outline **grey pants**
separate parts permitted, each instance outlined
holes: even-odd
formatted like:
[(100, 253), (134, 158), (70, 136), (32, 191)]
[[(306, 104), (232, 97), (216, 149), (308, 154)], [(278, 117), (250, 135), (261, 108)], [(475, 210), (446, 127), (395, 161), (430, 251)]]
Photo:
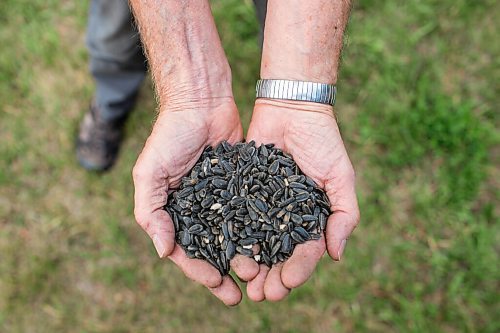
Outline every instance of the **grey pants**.
[[(101, 112), (102, 118), (107, 121), (120, 121), (124, 119), (133, 107), (141, 84), (146, 74), (147, 64), (142, 49), (138, 32), (135, 28), (127, 0), (92, 0), (89, 14), (87, 36), (87, 44), (90, 56), (90, 71), (96, 83), (95, 101)], [(267, 0), (254, 0), (262, 30), (264, 25), (267, 4)]]

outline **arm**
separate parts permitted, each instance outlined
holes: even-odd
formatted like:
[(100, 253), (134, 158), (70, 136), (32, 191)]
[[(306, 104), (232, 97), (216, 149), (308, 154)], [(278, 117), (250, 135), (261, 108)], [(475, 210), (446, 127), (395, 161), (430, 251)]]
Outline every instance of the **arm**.
[[(201, 283), (228, 305), (237, 304), (241, 298), (240, 290), (230, 276), (221, 277), (217, 270), (205, 261), (187, 258), (183, 250), (175, 243), (173, 222), (163, 208), (167, 201), (168, 190), (177, 187), (181, 178), (192, 168), (206, 146), (216, 144), (225, 139), (233, 143), (242, 139), (242, 128), (232, 94), (230, 69), (222, 48), (211, 13), (208, 1), (174, 1), (130, 0), (147, 53), (160, 105), (160, 111), (152, 131), (133, 170), (135, 190), (135, 218), (151, 238), (160, 258), (167, 257), (180, 267), (189, 278)], [(239, 256), (230, 264), (236, 266), (235, 271), (243, 279), (253, 278), (258, 271), (258, 265), (248, 258), (246, 262)]]
[(299, 0), (283, 1), (270, 0), (268, 6), (264, 44), (261, 69), (261, 79), (286, 79), (318, 82), (335, 84), (337, 80), (337, 75), (345, 28), (349, 17), (350, 5), (350, 0), (315, 0), (303, 1)]
[[(207, 1), (174, 1), (130, 0), (131, 4), (148, 57), (162, 111), (169, 105), (189, 101), (198, 104), (205, 102), (232, 100), (231, 77), (231, 72), (220, 41), (212, 15)], [(207, 105), (192, 105), (195, 107)]]
[[(258, 142), (273, 143), (292, 154), (302, 171), (315, 180), (317, 184), (325, 189), (329, 197), (333, 213), (329, 218), (324, 237), (317, 241), (312, 241), (297, 246), (292, 257), (282, 265), (275, 266), (270, 270), (262, 266), (257, 277), (248, 284), (247, 291), (250, 298), (257, 301), (265, 299), (272, 300), (279, 300), (285, 297), (291, 289), (299, 286), (307, 280), (326, 249), (334, 260), (340, 260), (348, 237), (359, 221), (359, 213), (355, 191), (354, 172), (341, 138), (333, 112), (333, 106), (309, 102), (268, 99), (258, 99), (255, 104), (254, 112), (248, 133), (248, 140), (254, 139)], [(293, 0), (287, 1), (269, 0), (268, 7), (261, 70), (261, 77), (265, 79), (283, 79), (309, 81), (336, 84), (344, 31), (348, 20), (350, 5), (349, 1), (337, 0)]]

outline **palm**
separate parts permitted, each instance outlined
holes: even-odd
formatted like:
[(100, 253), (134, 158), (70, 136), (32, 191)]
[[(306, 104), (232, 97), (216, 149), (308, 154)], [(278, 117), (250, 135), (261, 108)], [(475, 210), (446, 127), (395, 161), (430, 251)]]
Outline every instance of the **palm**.
[(315, 180), (323, 188), (327, 180), (335, 180), (334, 175), (340, 173), (339, 168), (351, 166), (346, 152), (334, 117), (330, 114), (307, 112), (302, 112), (295, 110), (284, 111), (277, 109), (267, 108), (265, 109), (256, 109), (248, 133), (248, 140), (254, 139), (262, 142), (275, 144), (292, 155), (303, 172)]
[(155, 156), (156, 162), (167, 176), (169, 189), (176, 188), (179, 184), (180, 179), (187, 174), (194, 165), (204, 149), (208, 145), (215, 145), (224, 139), (230, 142), (235, 142), (242, 139), (242, 133), (241, 124), (236, 109), (230, 106), (218, 111), (209, 118), (201, 116), (198, 110), (164, 113), (161, 114), (156, 122), (152, 133), (146, 144), (144, 153), (146, 149), (151, 150), (151, 155)]
[[(207, 145), (215, 145), (224, 139), (233, 143), (242, 140), (242, 128), (236, 107), (232, 100), (224, 105), (204, 111), (199, 109), (174, 112), (168, 109), (159, 116), (140, 156), (134, 168), (135, 200), (135, 215), (138, 222), (152, 239), (161, 258), (167, 256), (180, 267), (188, 277), (208, 287), (213, 293), (227, 304), (237, 304), (241, 298), (241, 292), (230, 276), (221, 277), (218, 271), (207, 262), (196, 259), (188, 259), (184, 251), (174, 241), (175, 232), (171, 218), (163, 208), (167, 202), (167, 193), (178, 186), (182, 177), (192, 168)], [(258, 272), (257, 263), (237, 257), (231, 263), (239, 277), (248, 279), (253, 278)]]
[(295, 106), (291, 108), (272, 103), (257, 103), (254, 112), (248, 133), (247, 140), (254, 140), (258, 143), (272, 143), (291, 154), (302, 171), (316, 181), (318, 185), (326, 190), (331, 203), (332, 209), (335, 213), (329, 220), (326, 232), (326, 243), (324, 238), (297, 246), (292, 257), (285, 264), (274, 267), (268, 272), (267, 267), (262, 267), (258, 277), (249, 283), (248, 288), (249, 296), (257, 301), (264, 298), (277, 300), (286, 296), (290, 289), (298, 286), (307, 280), (314, 269), (317, 262), (328, 247), (330, 255), (336, 260), (340, 259), (339, 251), (340, 243), (345, 239), (352, 229), (358, 217), (356, 197), (354, 191), (354, 176), (352, 167), (345, 149), (334, 117), (330, 110), (302, 110)]

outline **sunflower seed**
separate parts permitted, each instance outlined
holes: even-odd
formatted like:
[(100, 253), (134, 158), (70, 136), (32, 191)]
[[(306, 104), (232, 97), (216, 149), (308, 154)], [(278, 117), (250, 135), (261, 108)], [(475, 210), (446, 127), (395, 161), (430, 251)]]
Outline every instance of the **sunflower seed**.
[(211, 264), (223, 275), (228, 274), (230, 269), (229, 261), (238, 253), (252, 258), (259, 263), (271, 266), (290, 257), (296, 244), (319, 239), (331, 212), (327, 196), (312, 180), (301, 172), (290, 155), (270, 144), (256, 147), (254, 142), (245, 143), (239, 142), (233, 146), (224, 141), (215, 147), (206, 147), (190, 173), (181, 179), (180, 187), (169, 195), (169, 200), (165, 208), (172, 218), (176, 235), (175, 239), (185, 251), (188, 258), (204, 259)]
[(297, 224), (303, 223), (302, 222), (303, 220), (301, 216), (297, 214), (293, 213), (291, 215), (291, 221)]
[(256, 199), (255, 201), (255, 205), (259, 210), (263, 212), (267, 212), (268, 211), (268, 207), (266, 203), (263, 201), (259, 199)]
[(292, 248), (292, 244), (290, 236), (290, 234), (285, 234), (285, 235), (282, 241), (281, 247), (281, 251), (285, 253), (290, 253)]
[(302, 217), (303, 221), (307, 222), (309, 221), (313, 221), (319, 219), (316, 216), (312, 215), (304, 214), (306, 215), (302, 215)]
[(221, 208), (222, 208), (222, 204), (218, 203), (213, 204), (210, 208), (212, 210), (217, 210)]
[(235, 256), (236, 252), (236, 247), (234, 243), (230, 241), (227, 244), (226, 250), (225, 251), (227, 259), (230, 260)]
[(270, 165), (268, 170), (269, 174), (274, 175), (277, 173), (279, 167), (279, 163), (277, 159), (276, 161), (275, 161)]
[(194, 234), (198, 234), (203, 230), (203, 226), (200, 224), (195, 224), (193, 225), (188, 229), (189, 233)]
[(249, 237), (244, 239), (243, 239), (239, 242), (239, 246), (240, 245), (244, 247), (250, 245), (250, 249), (252, 246), (253, 245), (255, 244), (259, 241), (255, 238)]
[(218, 178), (216, 178), (212, 180), (212, 184), (217, 188), (221, 189), (225, 189), (227, 186), (228, 182), (226, 180)]
[(293, 230), (296, 232), (300, 235), (302, 239), (308, 240), (310, 239), (310, 235), (309, 234), (304, 228), (300, 227), (297, 227)]

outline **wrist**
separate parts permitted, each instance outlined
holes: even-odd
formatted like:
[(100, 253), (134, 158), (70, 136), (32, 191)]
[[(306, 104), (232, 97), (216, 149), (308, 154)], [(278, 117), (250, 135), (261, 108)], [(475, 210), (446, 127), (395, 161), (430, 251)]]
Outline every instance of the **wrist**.
[[(298, 81), (313, 82), (336, 85), (338, 74), (337, 67), (338, 69), (338, 61), (334, 60), (335, 64), (331, 65), (331, 69), (327, 71), (320, 69), (324, 66), (324, 62), (318, 61), (318, 65), (310, 64), (311, 59), (296, 59), (290, 58), (285, 62), (276, 61), (267, 56), (263, 56), (260, 75), (262, 79), (277, 79)], [(296, 65), (303, 62), (308, 64), (305, 66)], [(274, 51), (270, 51), (269, 53), (276, 52)]]
[(224, 96), (205, 95), (205, 92), (197, 94), (196, 92), (193, 93), (192, 87), (188, 88), (184, 89), (178, 89), (176, 94), (173, 94), (167, 101), (160, 103), (159, 112), (161, 114), (166, 113), (187, 112), (195, 115), (201, 119), (206, 119), (222, 112), (233, 111), (237, 113), (237, 109), (232, 94)]
[(330, 116), (334, 116), (333, 106), (325, 104), (318, 103), (305, 101), (283, 100), (279, 99), (259, 98), (255, 102), (254, 112), (263, 112), (270, 111), (274, 113), (284, 120), (288, 119), (292, 117), (298, 113), (315, 113), (322, 114)]
[(156, 79), (156, 88), (160, 105), (182, 105), (192, 103), (210, 103), (219, 100), (224, 100), (233, 99), (230, 67), (226, 64), (215, 65), (213, 64), (197, 64), (191, 63), (179, 69), (160, 80)]

